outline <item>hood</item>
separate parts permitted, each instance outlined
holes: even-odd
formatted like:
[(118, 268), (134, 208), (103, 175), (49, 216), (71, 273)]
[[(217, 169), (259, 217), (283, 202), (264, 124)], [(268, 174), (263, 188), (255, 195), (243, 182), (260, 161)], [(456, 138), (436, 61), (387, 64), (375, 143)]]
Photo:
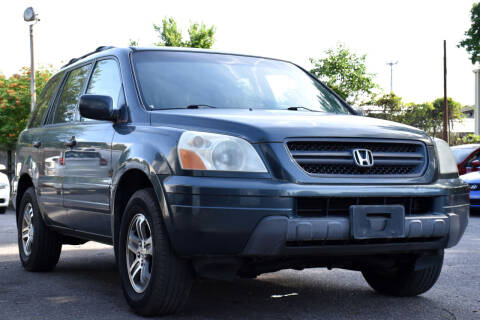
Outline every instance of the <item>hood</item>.
[(467, 183), (480, 183), (480, 172), (473, 172), (465, 174), (459, 177)]
[(305, 111), (246, 109), (175, 109), (173, 110), (160, 110), (151, 112), (151, 124), (155, 126), (172, 126), (189, 130), (204, 131), (229, 134), (241, 137), (253, 143), (266, 142), (283, 142), (284, 138), (303, 137), (346, 137), (420, 140), (431, 145), (431, 140), (428, 135), (418, 129), (398, 123), (372, 118), (353, 115), (343, 115)]

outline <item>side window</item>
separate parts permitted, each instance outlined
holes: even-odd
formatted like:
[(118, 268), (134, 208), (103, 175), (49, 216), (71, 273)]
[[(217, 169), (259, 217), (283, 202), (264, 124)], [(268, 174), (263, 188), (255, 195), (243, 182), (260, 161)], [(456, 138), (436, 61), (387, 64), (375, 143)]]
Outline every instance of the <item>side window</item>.
[(122, 85), (119, 69), (116, 61), (111, 59), (106, 60), (102, 60), (96, 63), (95, 68), (92, 74), (86, 93), (89, 94), (103, 95), (110, 96), (113, 100), (113, 104), (114, 108), (117, 108), (120, 94), (123, 94)]
[(86, 65), (70, 72), (64, 86), (61, 94), (57, 102), (53, 123), (60, 123), (71, 122), (75, 120), (75, 117), (78, 101), (82, 93), (85, 82), (88, 76), (88, 74), (91, 65)]
[(63, 72), (60, 74), (56, 74), (53, 78), (49, 80), (38, 97), (35, 107), (31, 115), (30, 123), (29, 124), (29, 128), (38, 127), (42, 126), (44, 117), (50, 105), (51, 101), (62, 78), (64, 73)]

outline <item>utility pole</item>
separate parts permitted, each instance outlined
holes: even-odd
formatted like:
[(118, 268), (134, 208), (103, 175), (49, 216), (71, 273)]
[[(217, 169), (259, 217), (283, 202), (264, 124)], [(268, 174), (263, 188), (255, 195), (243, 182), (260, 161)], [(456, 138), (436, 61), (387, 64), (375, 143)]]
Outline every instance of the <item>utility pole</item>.
[(443, 116), (443, 140), (444, 140), (448, 143), (449, 143), (448, 122), (449, 116), (448, 112), (447, 89), (447, 64), (446, 41), (445, 39), (443, 43), (444, 47), (444, 60), (443, 58), (444, 66), (444, 91)]
[(393, 92), (393, 66), (399, 63), (397, 62), (399, 61), (389, 61), (391, 62), (387, 62), (387, 65), (391, 66), (390, 67), (390, 92)]
[(33, 22), (29, 24), (30, 46), (30, 60), (31, 64), (30, 77), (30, 83), (31, 105), (31, 110), (32, 112), (36, 102), (35, 83), (35, 74), (34, 57), (34, 53), (33, 30), (33, 25), (37, 23), (39, 20), (37, 15), (34, 11), (32, 7), (28, 7), (24, 12), (24, 20), (27, 22)]

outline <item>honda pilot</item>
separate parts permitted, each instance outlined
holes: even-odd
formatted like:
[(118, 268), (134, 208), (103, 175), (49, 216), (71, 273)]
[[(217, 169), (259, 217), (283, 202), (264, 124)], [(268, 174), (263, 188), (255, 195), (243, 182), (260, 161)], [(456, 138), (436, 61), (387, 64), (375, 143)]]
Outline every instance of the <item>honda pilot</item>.
[(192, 283), (196, 278), (235, 279), (290, 268), (298, 270), (317, 267), (340, 268), (361, 272), (367, 283), (378, 293), (396, 296), (414, 296), (424, 293), (434, 285), (441, 271), (445, 249), (455, 246), (461, 238), (468, 223), (469, 201), (467, 185), (459, 179), (455, 160), (447, 143), (410, 126), (359, 115), (341, 98), (308, 72), (293, 63), (276, 59), (195, 49), (99, 47), (96, 51), (72, 60), (50, 79), (39, 96), (28, 125), (18, 138), (12, 194), (17, 216), (19, 253), (22, 266), (29, 271), (50, 271), (57, 265), (63, 245), (96, 241), (113, 246), (125, 298), (134, 311), (145, 316), (170, 314), (179, 310), (187, 300)]

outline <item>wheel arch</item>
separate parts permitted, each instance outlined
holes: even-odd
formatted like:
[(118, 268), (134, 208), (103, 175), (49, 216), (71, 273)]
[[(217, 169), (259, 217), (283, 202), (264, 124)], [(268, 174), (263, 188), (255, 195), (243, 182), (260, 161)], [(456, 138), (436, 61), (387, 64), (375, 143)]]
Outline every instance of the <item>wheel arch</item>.
[(32, 177), (27, 173), (23, 173), (19, 178), (17, 183), (16, 190), (16, 194), (14, 199), (11, 200), (15, 201), (15, 209), (17, 221), (18, 221), (19, 209), (20, 201), (21, 201), (24, 194), (29, 187), (33, 187), (35, 188)]
[(124, 162), (113, 179), (111, 195), (111, 225), (112, 243), (115, 245), (117, 241), (122, 216), (126, 205), (133, 194), (138, 190), (145, 188), (152, 188), (157, 198), (161, 211), (162, 218), (170, 238), (171, 222), (168, 207), (166, 200), (165, 195), (160, 179), (153, 169), (144, 161), (140, 161), (138, 158), (134, 160)]

